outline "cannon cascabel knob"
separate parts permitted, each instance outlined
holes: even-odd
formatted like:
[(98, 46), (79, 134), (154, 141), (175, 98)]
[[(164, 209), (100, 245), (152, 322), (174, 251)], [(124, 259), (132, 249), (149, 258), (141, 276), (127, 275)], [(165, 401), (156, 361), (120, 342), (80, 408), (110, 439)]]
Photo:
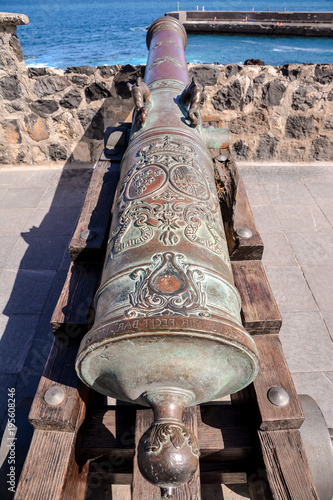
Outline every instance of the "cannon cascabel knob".
[(199, 461), (199, 450), (197, 440), (193, 433), (180, 422), (175, 420), (165, 421), (154, 422), (148, 430), (143, 435), (140, 440), (138, 450), (138, 462), (139, 468), (143, 476), (150, 482), (162, 488), (173, 488), (189, 481), (196, 471)]
[(167, 489), (177, 487), (191, 479), (197, 469), (200, 454), (197, 440), (195, 436), (181, 421), (184, 407), (190, 403), (194, 395), (187, 391), (167, 389), (156, 389), (144, 395), (145, 399), (153, 409), (155, 420), (141, 438), (138, 447), (138, 465), (143, 476), (150, 482), (161, 488)]

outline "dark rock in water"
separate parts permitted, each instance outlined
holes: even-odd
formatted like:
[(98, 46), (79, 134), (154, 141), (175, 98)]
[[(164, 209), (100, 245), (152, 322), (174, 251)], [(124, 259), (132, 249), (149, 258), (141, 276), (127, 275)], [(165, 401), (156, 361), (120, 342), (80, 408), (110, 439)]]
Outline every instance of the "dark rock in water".
[(75, 73), (79, 74), (92, 75), (95, 71), (95, 69), (97, 68), (86, 65), (88, 66), (70, 67), (69, 66), (66, 70), (66, 73)]
[(195, 77), (196, 81), (205, 86), (212, 86), (217, 84), (220, 73), (219, 67), (212, 65), (200, 65), (190, 68), (189, 72), (190, 78)]
[(230, 64), (232, 65), (228, 65), (224, 70), (226, 77), (229, 78), (240, 72), (242, 69), (243, 68), (239, 65), (237, 64)]
[(244, 65), (257, 65), (264, 66), (265, 64), (265, 62), (259, 59), (247, 59), (244, 63)]
[(286, 86), (279, 80), (277, 79), (266, 84), (264, 88), (263, 87), (263, 92), (262, 101), (265, 106), (276, 106), (280, 105), (281, 100), (286, 90)]
[(124, 65), (121, 69), (115, 76), (113, 82), (114, 87), (118, 95), (124, 99), (127, 99), (131, 97), (131, 93), (127, 86), (127, 82), (134, 84), (137, 80), (138, 77), (144, 77), (144, 67), (140, 66)]
[(68, 92), (63, 97), (60, 101), (60, 105), (68, 109), (72, 109), (77, 108), (80, 104), (82, 100), (82, 96), (81, 95), (77, 90), (73, 89)]
[(71, 78), (72, 83), (83, 87), (84, 86), (87, 84), (88, 80), (87, 76), (81, 75), (73, 75)]
[(38, 113), (46, 114), (48, 115), (53, 113), (59, 109), (59, 106), (57, 102), (53, 100), (48, 99), (42, 100), (40, 99), (30, 104), (30, 108), (34, 111)]
[(315, 80), (321, 84), (325, 85), (331, 83), (333, 80), (333, 74), (332, 65), (316, 65), (315, 70), (315, 75), (314, 73)]
[(332, 161), (333, 155), (333, 141), (329, 139), (329, 138), (325, 136), (321, 136), (313, 141), (311, 147), (311, 152), (309, 158), (314, 160), (321, 161)]
[(47, 69), (45, 68), (37, 68), (29, 67), (28, 70), (28, 74), (29, 78), (40, 77), (38, 76), (43, 76), (47, 75)]
[(110, 91), (106, 88), (105, 84), (101, 82), (97, 83), (95, 83), (97, 82), (93, 83), (85, 89), (85, 92), (87, 103), (98, 100), (107, 98), (111, 95)]
[(213, 105), (216, 110), (222, 111), (226, 109), (235, 109), (239, 106), (241, 98), (241, 86), (238, 80), (235, 80), (231, 85), (223, 87), (213, 96)]
[(313, 130), (314, 124), (313, 116), (293, 115), (295, 116), (289, 116), (287, 119), (285, 131), (285, 136), (289, 138), (301, 139), (305, 138), (309, 136)]
[(300, 86), (294, 91), (293, 95), (292, 108), (296, 110), (306, 111), (309, 109), (314, 107), (315, 101), (315, 97), (313, 96), (308, 96), (308, 94), (307, 87), (303, 86)]
[(82, 125), (85, 130), (85, 136), (91, 139), (102, 140), (104, 137), (104, 118), (101, 110), (86, 109), (78, 112), (78, 117)]
[(256, 152), (254, 156), (253, 155), (253, 160), (266, 160), (273, 159), (275, 154), (277, 143), (278, 145), (278, 140), (275, 138), (265, 134), (265, 135), (260, 136), (260, 141)]
[(250, 149), (245, 143), (243, 140), (238, 140), (240, 141), (235, 142), (233, 146), (233, 150), (235, 154), (237, 160), (245, 160), (249, 157), (248, 156)]
[(68, 159), (67, 158), (68, 154), (64, 146), (62, 146), (59, 144), (51, 144), (48, 149), (50, 159), (54, 161), (59, 161)]
[(287, 77), (291, 81), (292, 81), (296, 80), (301, 72), (301, 70), (300, 66), (290, 65), (291, 64), (287, 64), (283, 66), (281, 70), (283, 76)]
[(34, 86), (34, 91), (37, 97), (42, 97), (47, 95), (51, 95), (61, 91), (70, 86), (70, 82), (67, 78), (57, 75), (50, 75), (37, 79)]
[(18, 61), (22, 62), (24, 59), (24, 57), (22, 49), (19, 38), (14, 34), (12, 34), (10, 39), (9, 40), (9, 44), (18, 60)]
[(9, 77), (5, 77), (0, 80), (0, 95), (5, 99), (10, 100), (14, 100), (20, 97), (21, 97), (22, 93), (21, 87), (19, 82), (16, 76), (7, 76)]

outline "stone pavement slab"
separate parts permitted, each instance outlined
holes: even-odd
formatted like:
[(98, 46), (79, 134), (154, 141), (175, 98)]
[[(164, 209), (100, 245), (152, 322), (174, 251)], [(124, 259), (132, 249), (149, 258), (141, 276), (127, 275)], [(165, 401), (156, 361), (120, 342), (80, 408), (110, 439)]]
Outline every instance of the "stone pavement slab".
[(313, 311), (317, 311), (317, 306), (312, 294), (305, 280), (301, 269), (297, 266), (266, 266), (266, 273), (272, 289), (275, 298), (279, 306), (280, 312)]
[[(0, 379), (6, 387), (17, 387), (17, 404), (22, 399), (33, 397), (45, 364), (52, 341), (53, 335), (50, 328), (50, 319), (65, 280), (70, 261), (67, 247), (77, 222), (91, 174), (92, 169), (34, 168), (0, 168), (0, 306), (1, 310), (0, 323)], [(0, 425), (4, 426), (5, 402), (0, 394)]]
[[(269, 281), (283, 317), (283, 324), (280, 335), (286, 356), (298, 393), (308, 394), (314, 398), (322, 410), (328, 426), (333, 428), (333, 262), (333, 163), (310, 164), (312, 165), (250, 164), (242, 163), (238, 165), (243, 177), (245, 185), (249, 187), (251, 207), (265, 246), (263, 260)], [(257, 186), (253, 188), (255, 181)]]
[(298, 262), (302, 266), (328, 266), (333, 265), (333, 229), (331, 228), (326, 230), (324, 235), (320, 232), (315, 231), (287, 232), (286, 234), (292, 249)]
[(265, 266), (296, 266), (297, 262), (294, 253), (288, 240), (285, 234), (281, 232), (275, 233), (262, 233), (262, 237), (264, 244), (264, 251), (262, 260)]

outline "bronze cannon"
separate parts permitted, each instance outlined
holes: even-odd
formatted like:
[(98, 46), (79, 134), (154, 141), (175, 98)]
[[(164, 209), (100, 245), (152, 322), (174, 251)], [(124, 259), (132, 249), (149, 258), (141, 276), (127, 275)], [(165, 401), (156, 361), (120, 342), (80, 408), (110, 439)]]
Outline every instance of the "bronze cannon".
[(148, 59), (144, 81), (139, 80), (132, 88), (135, 104), (130, 140), (122, 161), (121, 173), (112, 213), (112, 221), (103, 273), (95, 299), (95, 319), (93, 327), (82, 340), (76, 362), (77, 373), (84, 383), (101, 393), (125, 401), (153, 407), (155, 420), (140, 440), (138, 456), (140, 470), (147, 480), (168, 491), (190, 480), (198, 464), (199, 452), (196, 437), (182, 424), (182, 413), (185, 407), (219, 398), (242, 389), (255, 378), (259, 370), (259, 361), (254, 341), (241, 324), (239, 295), (234, 284), (218, 198), (215, 187), (213, 166), (207, 148), (219, 131), (202, 128), (199, 110), (202, 88), (194, 80), (190, 81), (185, 58), (186, 32), (176, 19), (164, 16), (153, 23), (147, 32)]

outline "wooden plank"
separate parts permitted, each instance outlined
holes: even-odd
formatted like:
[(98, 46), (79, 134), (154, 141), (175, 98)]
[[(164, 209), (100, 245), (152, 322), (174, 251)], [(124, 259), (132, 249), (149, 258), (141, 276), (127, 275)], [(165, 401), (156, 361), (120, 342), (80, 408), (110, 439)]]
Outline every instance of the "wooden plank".
[(258, 435), (269, 484), (273, 498), (281, 500), (289, 500), (293, 499), (302, 500), (319, 500), (313, 481), (304, 450), (300, 434), (298, 430), (281, 430), (277, 431), (258, 431)]
[[(79, 449), (82, 443), (82, 434), (80, 429), (82, 424), (84, 421), (86, 413), (86, 404), (82, 404), (80, 410), (77, 420), (75, 431), (75, 441), (66, 473), (65, 478), (64, 488), (61, 500), (71, 500), (75, 497), (75, 500), (85, 500), (87, 486), (89, 467), (89, 462), (83, 460), (80, 456)], [(85, 403), (89, 403), (92, 399), (87, 396), (92, 392), (85, 389), (86, 395), (87, 395)]]
[[(83, 419), (82, 411), (85, 409), (85, 400), (88, 399), (89, 389), (80, 382), (76, 374), (74, 365), (79, 344), (72, 341), (65, 343), (63, 339), (55, 338), (42, 376), (34, 399), (31, 408), (29, 416), (29, 420), (36, 429), (46, 429), (70, 432), (74, 432), (77, 426), (79, 419)], [(55, 406), (51, 406), (46, 403), (44, 397), (46, 391), (53, 386), (61, 387), (65, 393), (65, 398), (64, 402)]]
[[(132, 495), (132, 500), (161, 500), (161, 492), (159, 488), (146, 481), (140, 472), (137, 460), (137, 455), (135, 454), (133, 465)], [(141, 437), (151, 424), (153, 420), (153, 411), (150, 409), (142, 409), (137, 411), (135, 429), (135, 449), (136, 451)]]
[(15, 498), (17, 500), (43, 500), (47, 499), (58, 500), (62, 499), (65, 486), (66, 474), (72, 459), (75, 441), (75, 434), (69, 432), (42, 430), (34, 430), (33, 437), (17, 488)]
[(235, 470), (234, 463), (229, 467), (227, 463), (219, 464), (215, 462), (209, 463), (200, 463), (200, 472), (201, 482), (204, 484), (246, 484), (247, 482), (246, 466), (240, 467), (240, 470)]
[[(85, 200), (78, 223), (69, 246), (69, 251), (72, 261), (79, 259), (89, 261), (102, 261), (105, 248), (105, 242), (107, 237), (113, 200), (117, 184), (119, 179), (120, 165), (120, 161), (103, 161), (99, 160), (95, 165), (87, 192)], [(91, 233), (92, 238), (87, 240), (81, 238), (82, 233), (88, 229)]]
[(92, 459), (102, 455), (113, 456), (121, 456), (128, 460), (133, 459), (135, 447), (135, 420), (137, 407), (134, 405), (121, 405), (112, 407), (102, 408), (91, 413), (86, 420), (84, 437), (82, 447), (82, 453), (88, 459)]
[(102, 264), (98, 263), (93, 263), (75, 262), (70, 265), (66, 280), (51, 319), (51, 326), (54, 333), (61, 333), (68, 337), (80, 339), (87, 331), (93, 319), (93, 313), (92, 306), (94, 297), (100, 278)]
[(273, 294), (267, 279), (263, 264), (259, 261), (233, 261), (232, 268), (235, 284), (240, 294), (242, 306), (241, 312), (243, 324), (248, 333), (255, 335), (264, 333), (267, 334), (278, 334), (282, 324), (282, 319)]
[[(215, 463), (207, 465), (207, 463), (200, 467), (200, 480), (202, 484), (247, 484), (247, 476), (245, 467), (243, 471), (236, 471), (232, 468), (229, 470), (227, 466), (222, 464), (217, 467)], [(132, 500), (140, 497), (133, 497), (133, 473), (129, 463), (126, 463), (126, 468), (125, 465), (122, 469), (116, 469), (111, 472), (100, 472), (99, 475), (98, 480), (104, 484), (128, 485), (132, 484)], [(184, 496), (184, 492), (183, 488), (178, 488), (173, 495), (172, 500), (186, 500), (190, 499), (193, 500), (197, 499), (200, 500), (201, 497), (195, 497), (194, 493), (188, 493), (193, 496)], [(161, 494), (158, 488), (154, 487), (156, 491), (157, 497), (151, 496), (150, 490), (143, 490), (143, 495), (139, 500), (161, 500)], [(88, 484), (87, 488), (89, 489), (89, 474), (88, 477)], [(194, 491), (198, 491), (196, 486)]]
[[(231, 240), (229, 247), (231, 261), (244, 260), (261, 260), (263, 253), (264, 245), (255, 223), (246, 192), (246, 190), (241, 176), (238, 181), (236, 198), (233, 221), (233, 236), (235, 243), (233, 246)], [(236, 231), (241, 228), (249, 228), (252, 232), (252, 236), (249, 238), (242, 238), (236, 235)]]
[(89, 462), (83, 463), (78, 463), (75, 458), (76, 452), (73, 448), (71, 459), (66, 472), (65, 476), (65, 480), (64, 489), (60, 500), (86, 500), (86, 494), (88, 478), (89, 466)]
[[(260, 430), (298, 429), (304, 420), (304, 416), (283, 351), (278, 335), (273, 335), (259, 335), (255, 337), (256, 344), (259, 354), (261, 369), (258, 375), (254, 381), (249, 387), (231, 396), (233, 402), (246, 402), (250, 404), (259, 422)], [(267, 396), (268, 392), (271, 387), (281, 387), (286, 390), (289, 396), (290, 400), (288, 405), (282, 407), (276, 406), (270, 402)]]
[[(201, 498), (200, 472), (200, 468), (198, 467), (194, 475), (189, 482), (176, 489), (173, 496), (174, 500), (200, 500)], [(183, 421), (185, 425), (188, 429), (192, 431), (195, 436), (198, 436), (198, 426), (197, 411), (196, 407), (192, 407), (184, 409), (183, 417)]]
[[(79, 343), (70, 342), (65, 344), (63, 339), (55, 338), (44, 372), (39, 384), (29, 415), (29, 420), (35, 428), (31, 444), (25, 462), (17, 489), (17, 498), (24, 500), (28, 498), (32, 500), (43, 500), (47, 498), (66, 500), (84, 500), (88, 473), (88, 464), (78, 461), (78, 456), (76, 450), (79, 430), (84, 420), (86, 411), (86, 404), (94, 401), (95, 393), (79, 382), (74, 369), (74, 363)], [(44, 395), (48, 388), (55, 386), (60, 387), (65, 391), (66, 397), (63, 403), (53, 407), (45, 402)]]
[(244, 461), (249, 458), (251, 451), (251, 444), (249, 434), (247, 415), (238, 407), (228, 404), (214, 403), (206, 403), (197, 407), (198, 433), (198, 440), (201, 454), (200, 459), (201, 462), (207, 461), (218, 462)]
[[(238, 170), (230, 155), (229, 147), (224, 149), (213, 149), (209, 150), (210, 155), (214, 166), (214, 170), (215, 184), (225, 226), (229, 228), (233, 228), (233, 221), (236, 197), (238, 181), (239, 181), (240, 175)], [(218, 159), (220, 155), (228, 159), (225, 161), (219, 161)], [(233, 241), (232, 245), (234, 246), (235, 242)]]
[[(248, 199), (244, 183), (230, 152), (229, 147), (225, 149), (215, 149), (209, 151), (213, 162), (216, 188), (221, 207), (230, 256), (231, 260), (261, 260), (263, 252), (263, 243), (255, 223)], [(252, 232), (252, 236), (246, 239), (238, 236), (236, 231), (241, 228), (249, 228)], [(218, 160), (219, 154), (224, 156), (228, 159), (223, 162)]]
[[(247, 460), (250, 456), (251, 446), (248, 427), (247, 417), (240, 407), (215, 403), (208, 403), (197, 407), (197, 434), (201, 454), (200, 461), (214, 461), (218, 462)], [(83, 447), (84, 457), (91, 459), (101, 455), (111, 456), (115, 455), (130, 459), (134, 454), (134, 431), (136, 407), (132, 405), (120, 405), (116, 407), (97, 410), (87, 418)]]

